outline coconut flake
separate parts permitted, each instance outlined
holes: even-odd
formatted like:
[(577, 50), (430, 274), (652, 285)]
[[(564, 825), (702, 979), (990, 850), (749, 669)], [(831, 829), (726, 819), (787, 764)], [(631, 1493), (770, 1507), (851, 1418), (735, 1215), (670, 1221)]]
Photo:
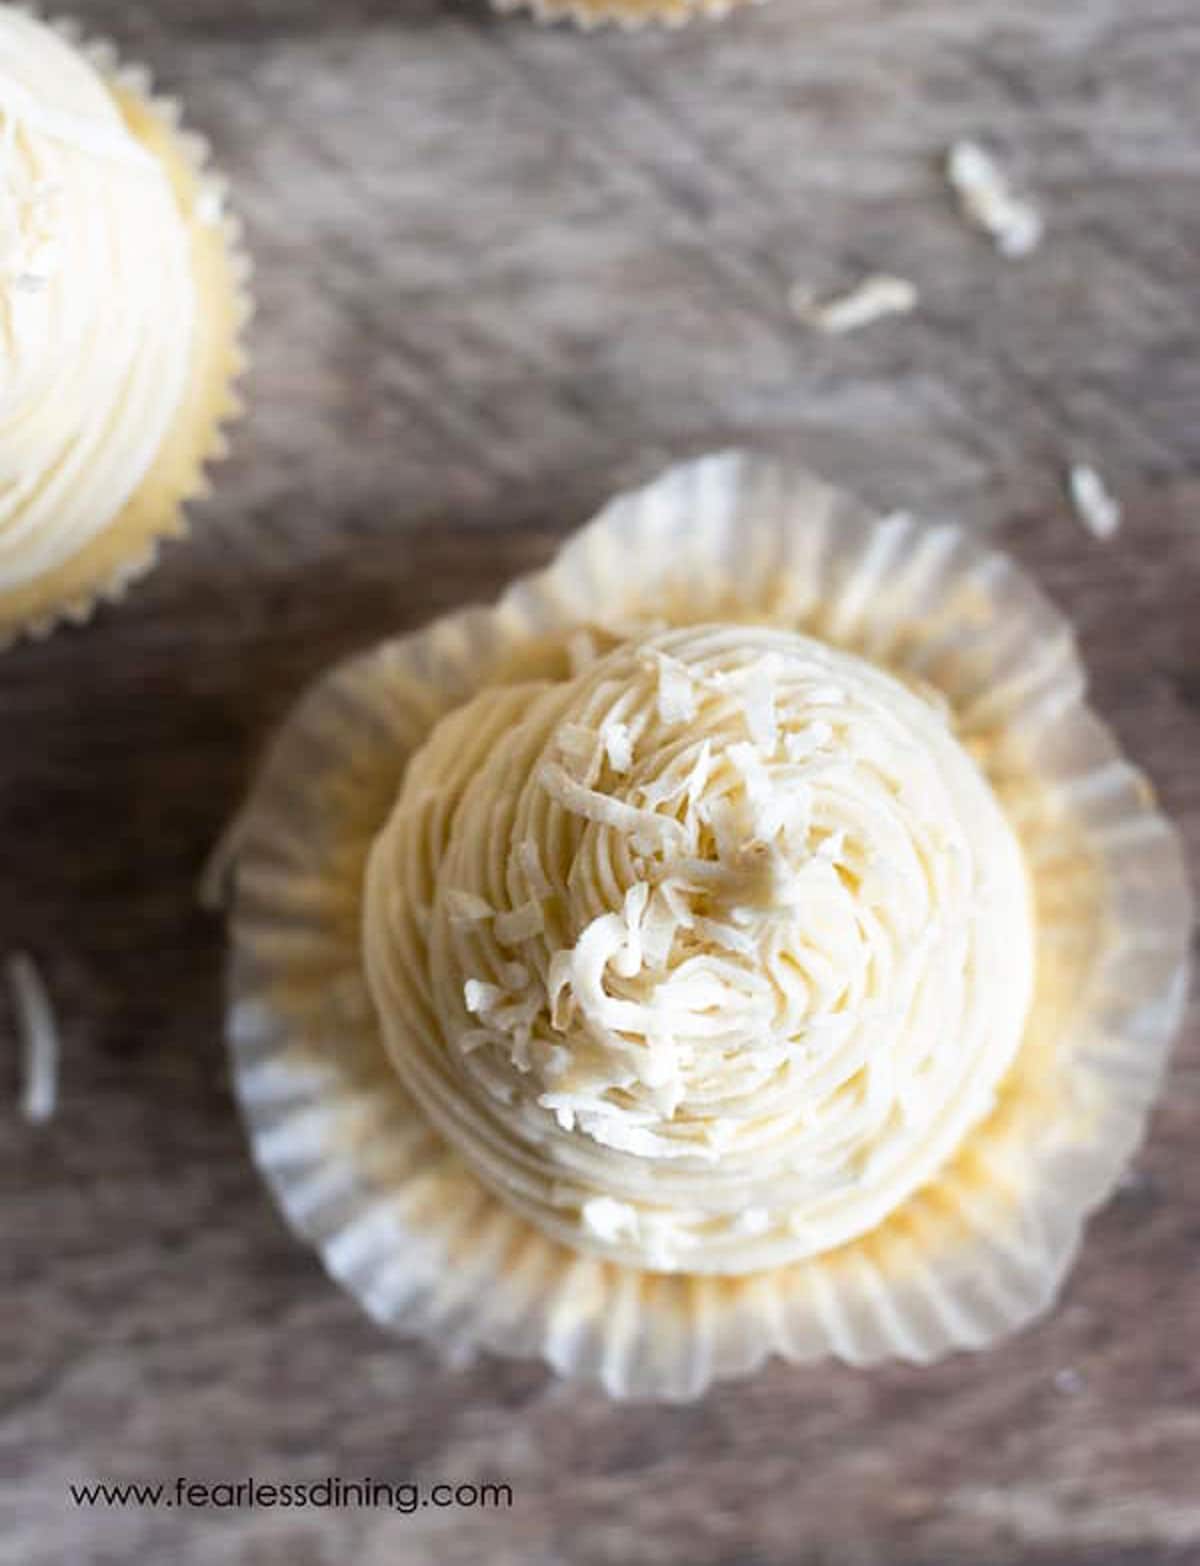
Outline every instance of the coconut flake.
[(467, 979), (464, 984), (464, 1003), (469, 1013), (482, 1016), (493, 1011), (505, 1001), (506, 997), (505, 991), (498, 986), (475, 979)]
[(729, 857), (750, 843), (772, 843), (782, 831), (790, 838), (807, 834), (812, 807), (811, 789), (797, 782), (781, 788), (773, 779), (756, 746), (737, 742), (727, 748), (726, 756), (743, 781), (744, 800), (730, 802), (726, 810), (713, 812), (712, 824), (722, 856)]
[(1109, 540), (1119, 529), (1123, 518), (1122, 507), (1095, 468), (1084, 464), (1076, 464), (1069, 471), (1069, 489), (1072, 502), (1079, 518), (1093, 535), (1100, 540)]
[(626, 929), (626, 936), (623, 948), (613, 958), (614, 969), (620, 977), (633, 978), (640, 972), (643, 964), (643, 951), (641, 935), (641, 925), (646, 911), (650, 890), (649, 883), (638, 881), (629, 887), (624, 895), (622, 915)]
[(1024, 258), (1036, 249), (1044, 235), (1044, 223), (1038, 210), (1031, 202), (1017, 197), (999, 165), (981, 146), (971, 140), (960, 140), (950, 149), (946, 169), (948, 180), (957, 194), (962, 212), (969, 221), (992, 237), (999, 252), (1010, 259)]
[(555, 741), (559, 754), (571, 776), (588, 788), (593, 787), (599, 777), (605, 753), (605, 743), (599, 731), (581, 724), (564, 722), (556, 732)]
[(547, 1077), (551, 1079), (564, 1076), (570, 1067), (572, 1060), (571, 1051), (560, 1045), (551, 1045), (546, 1048), (544, 1069)]
[(645, 1248), (647, 1267), (652, 1270), (674, 1271), (681, 1266), (680, 1252), (696, 1244), (696, 1238), (685, 1230), (673, 1215), (652, 1213), (642, 1216), (642, 1242)]
[(818, 860), (834, 863), (841, 859), (844, 854), (847, 833), (843, 829), (838, 829), (827, 834), (817, 848), (815, 856)]
[(835, 732), (832, 725), (823, 720), (819, 720), (798, 731), (784, 733), (784, 751), (789, 762), (797, 763), (806, 760), (816, 751), (829, 744), (834, 737)]
[(774, 753), (778, 738), (778, 730), (774, 673), (770, 660), (762, 659), (748, 672), (744, 687), (744, 712), (748, 731), (753, 742), (767, 757)]
[(889, 316), (913, 313), (919, 301), (919, 291), (911, 281), (888, 274), (874, 274), (867, 277), (845, 294), (822, 302), (815, 301), (808, 291), (798, 287), (790, 296), (791, 309), (805, 322), (827, 335), (839, 335), (852, 332)]
[(757, 950), (756, 943), (748, 933), (725, 921), (703, 917), (696, 917), (694, 927), (697, 936), (724, 950), (740, 955), (753, 957)]
[(523, 963), (515, 962), (502, 964), (500, 971), (501, 980), (505, 989), (511, 992), (524, 990), (530, 983), (530, 971)]
[(558, 1003), (562, 990), (568, 989), (582, 1013), (605, 1034), (614, 1036), (624, 1029), (637, 1033), (645, 1024), (642, 1005), (609, 994), (604, 983), (608, 964), (622, 953), (631, 934), (622, 914), (609, 913), (596, 916), (581, 932), (573, 948), (554, 954), (549, 967), (551, 1005)]
[(444, 901), (447, 914), (452, 924), (461, 925), (479, 923), (494, 917), (495, 910), (484, 898), (467, 890), (451, 889), (444, 894)]
[(635, 1207), (606, 1196), (588, 1198), (583, 1204), (581, 1214), (584, 1227), (597, 1238), (610, 1243), (625, 1239), (635, 1239), (638, 1232), (638, 1215)]
[(695, 761), (687, 774), (677, 774), (639, 785), (638, 793), (646, 808), (657, 809), (673, 805), (681, 799), (687, 799), (689, 814), (695, 810), (700, 801), (711, 770), (712, 752), (711, 739), (705, 738), (698, 749)]
[(608, 719), (602, 726), (600, 732), (609, 764), (615, 773), (622, 774), (629, 772), (633, 762), (633, 736), (629, 725), (617, 719)]
[(690, 722), (696, 714), (696, 696), (695, 683), (689, 670), (678, 660), (657, 650), (652, 650), (650, 660), (658, 674), (657, 704), (660, 720), (667, 725)]
[(678, 889), (665, 883), (653, 889), (639, 929), (643, 966), (655, 970), (663, 970), (667, 965), (676, 935), (682, 924), (671, 895)]
[(538, 781), (549, 796), (565, 810), (612, 829), (647, 842), (654, 847), (665, 848), (678, 842), (684, 830), (674, 819), (632, 806), (623, 801), (583, 785), (571, 777), (559, 763), (544, 763), (538, 774)]
[(665, 1147), (655, 1134), (631, 1123), (631, 1118), (627, 1111), (620, 1118), (603, 1110), (581, 1110), (578, 1114), (578, 1124), (584, 1133), (603, 1146), (641, 1158), (684, 1156), (683, 1150), (677, 1153)]
[(490, 1028), (482, 1028), (465, 1029), (457, 1032), (454, 1038), (454, 1043), (461, 1055), (466, 1056), (483, 1047), (489, 1046), (495, 1042), (495, 1034)]
[(513, 945), (542, 933), (545, 928), (544, 912), (541, 903), (531, 899), (512, 910), (497, 914), (493, 926), (497, 940), (503, 945)]
[(22, 1050), (23, 1085), (20, 1100), (20, 1109), (25, 1119), (34, 1124), (44, 1123), (52, 1117), (57, 1105), (57, 1077), (60, 1052), (60, 1036), (54, 1012), (46, 986), (33, 960), (24, 952), (9, 955), (5, 964)]

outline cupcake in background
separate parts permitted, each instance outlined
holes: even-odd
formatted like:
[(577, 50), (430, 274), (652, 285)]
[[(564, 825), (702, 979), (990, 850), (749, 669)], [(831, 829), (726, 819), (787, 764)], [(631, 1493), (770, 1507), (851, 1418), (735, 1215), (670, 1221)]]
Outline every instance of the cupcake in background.
[(630, 31), (648, 25), (677, 27), (695, 19), (715, 20), (756, 0), (493, 0), (494, 8), (503, 13), (530, 11), (539, 21), (550, 22), (569, 19), (586, 30), (611, 23)]
[(239, 337), (248, 316), (247, 266), (219, 179), (206, 169), (206, 144), (180, 131), (175, 103), (152, 96), (144, 71), (121, 67), (106, 45), (82, 46), (71, 31), (6, 5), (0, 8), (0, 646), (25, 633), (42, 634), (63, 618), (85, 620), (99, 597), (116, 597), (153, 563), (159, 539), (183, 532), (182, 505), (203, 488), (202, 465), (222, 452), (220, 424), (238, 410), (232, 385), (243, 365)]

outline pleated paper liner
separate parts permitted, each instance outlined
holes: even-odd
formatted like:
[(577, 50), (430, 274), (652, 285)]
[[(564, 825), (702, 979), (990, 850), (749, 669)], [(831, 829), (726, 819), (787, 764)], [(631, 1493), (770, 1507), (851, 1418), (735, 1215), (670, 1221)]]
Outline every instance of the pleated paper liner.
[[(1084, 677), (1068, 624), (1017, 567), (955, 528), (877, 517), (809, 475), (764, 459), (727, 453), (686, 465), (612, 504), (542, 572), (517, 582), (494, 607), (463, 610), (338, 668), (312, 688), (277, 736), (237, 829), (229, 1021), (235, 1080), (256, 1158), (291, 1223), (378, 1322), (460, 1353), (480, 1348), (543, 1357), (561, 1373), (601, 1382), (613, 1395), (685, 1399), (776, 1354), (791, 1360), (924, 1361), (985, 1344), (1024, 1325), (1052, 1302), (1090, 1212), (1108, 1195), (1142, 1134), (1184, 1000), (1190, 903), (1177, 840), (1143, 780), (1084, 702)], [(548, 1238), (492, 1195), (435, 1135), (388, 1065), (360, 963), (361, 892), (366, 855), (393, 802), (408, 758), (438, 717), (485, 683), (555, 663), (575, 627), (636, 620), (769, 619), (820, 635), (944, 692), (1019, 831), (1034, 883), (1039, 932), (1039, 979), (1026, 1037), (993, 1113), (930, 1185), (866, 1237), (804, 1262), (736, 1279), (647, 1273), (576, 1252)]]
[(0, 650), (21, 635), (44, 636), (64, 621), (85, 622), (100, 601), (115, 601), (154, 565), (163, 539), (183, 537), (187, 530), (186, 505), (209, 491), (205, 468), (227, 454), (223, 428), (242, 411), (236, 385), (248, 363), (243, 337), (252, 312), (249, 288), (251, 270), (238, 217), (229, 209), (225, 180), (212, 168), (210, 147), (204, 138), (181, 129), (181, 108), (173, 98), (154, 94), (148, 72), (138, 65), (121, 65), (115, 49), (106, 41), (84, 41), (79, 27), (71, 19), (47, 22), (68, 44), (85, 55), (105, 80), (133, 134), (163, 163), (189, 228), (193, 274), (197, 292), (196, 337), (191, 373), (173, 425), (135, 493), (109, 525), (65, 563), (17, 589), (0, 592)]
[(759, 0), (492, 0), (493, 8), (501, 13), (528, 12), (539, 22), (548, 23), (570, 21), (586, 31), (611, 24), (630, 31), (650, 25), (678, 27), (695, 20), (716, 20)]

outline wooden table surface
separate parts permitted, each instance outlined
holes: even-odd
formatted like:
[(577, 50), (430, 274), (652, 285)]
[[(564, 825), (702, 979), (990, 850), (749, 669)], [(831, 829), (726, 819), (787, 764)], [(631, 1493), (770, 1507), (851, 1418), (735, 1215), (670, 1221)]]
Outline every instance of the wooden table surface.
[[(496, 587), (546, 556), (611, 491), (681, 456), (738, 442), (793, 453), (876, 502), (964, 520), (1010, 545), (1077, 619), (1099, 702), (1200, 853), (1200, 21), (1195, 0), (786, 0), (674, 35), (580, 35), (437, 0), (89, 0), (75, 11), (184, 98), (232, 176), (259, 267), (250, 414), (193, 534), (119, 610), (0, 659), (0, 949), (28, 948), (47, 976), (64, 1026), (60, 1113), (36, 1130), (15, 1115), (16, 1065), (4, 1065), (1, 1561), (14, 1565), (389, 1566), (405, 1563), (913, 1566), (1200, 1562), (1200, 1037), (1196, 1007), (1136, 1174), (1091, 1228), (1082, 1260), (1055, 1316), (999, 1350), (925, 1370), (774, 1369), (688, 1408), (619, 1407), (514, 1362), (444, 1370), (425, 1349), (379, 1335), (285, 1228), (251, 1167), (229, 1090), (221, 1036), (221, 927), (194, 903), (196, 875), (271, 725), (314, 673), (341, 654)], [(328, 1474), (436, 1481), (507, 1480), (512, 1511), (75, 1509), (66, 1485), (91, 1479), (312, 1479)], [(938, 166), (949, 141), (982, 136), (1038, 191), (1051, 225), (1042, 252), (1007, 264), (954, 214)], [(838, 340), (812, 335), (788, 313), (791, 284), (837, 289), (875, 268), (917, 280), (921, 313)], [(1081, 528), (1061, 494), (1065, 463), (1092, 455), (1127, 503), (1122, 534), (1103, 545)]]

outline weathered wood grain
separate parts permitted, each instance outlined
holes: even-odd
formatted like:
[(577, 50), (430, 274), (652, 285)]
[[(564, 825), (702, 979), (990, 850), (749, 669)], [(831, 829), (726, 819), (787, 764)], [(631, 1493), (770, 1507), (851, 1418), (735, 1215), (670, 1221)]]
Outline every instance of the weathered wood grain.
[[(1059, 1313), (1009, 1346), (927, 1371), (775, 1370), (688, 1409), (616, 1408), (521, 1365), (485, 1363), (458, 1375), (376, 1333), (285, 1231), (250, 1166), (226, 1085), (219, 1016), (220, 928), (192, 900), (195, 877), (270, 725), (313, 673), (339, 654), (473, 596), (538, 561), (611, 490), (685, 454), (737, 441), (791, 451), (879, 503), (960, 516), (1008, 543), (1078, 619), (1099, 702), (1200, 850), (1200, 15), (1182, 0), (789, 0), (674, 36), (577, 36), (430, 0), (90, 0), (74, 9), (182, 95), (232, 175), (260, 268), (251, 415), (194, 534), (119, 611), (0, 659), (0, 947), (28, 946), (47, 972), (65, 1024), (61, 1114), (38, 1132), (5, 1113), (0, 1562), (395, 1566), (401, 1563), (933, 1566), (1014, 1562), (1146, 1566), (1200, 1559), (1200, 1037), (1195, 1010), (1137, 1176), (1097, 1221)], [(69, 1478), (309, 1478), (507, 1478), (517, 1493), (512, 1512), (76, 1512), (66, 1499)], [(954, 216), (937, 168), (946, 143), (964, 132), (988, 137), (1046, 200), (1051, 234), (1042, 254), (1006, 265)], [(922, 313), (836, 342), (809, 335), (787, 313), (792, 282), (835, 288), (880, 265), (922, 284)], [(1090, 540), (1061, 499), (1063, 463), (1091, 453), (1128, 502), (1127, 525), (1112, 546)]]

